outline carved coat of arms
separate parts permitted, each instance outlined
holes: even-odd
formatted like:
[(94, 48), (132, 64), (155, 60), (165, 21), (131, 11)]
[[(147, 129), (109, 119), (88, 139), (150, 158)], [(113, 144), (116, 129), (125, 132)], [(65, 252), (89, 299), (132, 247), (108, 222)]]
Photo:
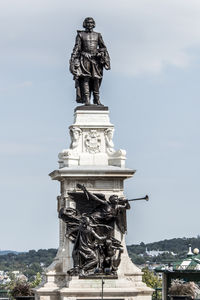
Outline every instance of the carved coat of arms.
[(101, 141), (100, 136), (97, 131), (98, 130), (90, 130), (90, 131), (85, 137), (85, 141), (86, 151), (92, 154), (94, 154), (100, 152), (100, 147)]

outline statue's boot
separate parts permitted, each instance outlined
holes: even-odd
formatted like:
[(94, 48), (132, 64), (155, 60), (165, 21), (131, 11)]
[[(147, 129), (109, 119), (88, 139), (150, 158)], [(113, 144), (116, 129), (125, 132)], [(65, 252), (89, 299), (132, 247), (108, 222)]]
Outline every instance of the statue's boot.
[(94, 96), (93, 103), (97, 105), (103, 106), (104, 105), (100, 102), (99, 95), (100, 94), (95, 93), (94, 92)]
[(90, 98), (89, 94), (85, 94), (85, 105), (90, 105)]

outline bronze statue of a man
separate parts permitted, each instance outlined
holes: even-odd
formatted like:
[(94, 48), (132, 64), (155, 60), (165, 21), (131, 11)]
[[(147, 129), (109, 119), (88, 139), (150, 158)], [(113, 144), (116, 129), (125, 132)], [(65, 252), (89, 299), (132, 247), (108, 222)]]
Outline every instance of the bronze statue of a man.
[(93, 103), (97, 105), (102, 105), (100, 101), (99, 94), (99, 90), (101, 83), (103, 75), (103, 68), (110, 70), (110, 60), (108, 52), (103, 40), (101, 34), (93, 31), (95, 26), (95, 22), (93, 18), (87, 17), (83, 23), (84, 31), (77, 31), (77, 35), (70, 61), (70, 71), (74, 76), (76, 91), (76, 101), (79, 103), (83, 103), (86, 105), (90, 105), (91, 94), (93, 94)]

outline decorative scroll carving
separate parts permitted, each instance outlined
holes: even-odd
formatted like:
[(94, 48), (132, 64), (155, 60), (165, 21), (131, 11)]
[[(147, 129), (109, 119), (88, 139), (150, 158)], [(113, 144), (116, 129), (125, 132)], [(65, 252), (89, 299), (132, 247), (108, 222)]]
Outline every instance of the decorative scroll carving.
[(76, 149), (78, 146), (79, 140), (82, 133), (82, 130), (80, 128), (76, 127), (74, 127), (70, 128), (71, 143), (70, 148), (71, 149)]
[(114, 128), (107, 128), (104, 133), (105, 133), (105, 134), (106, 150), (109, 155), (111, 155), (115, 152), (114, 148), (114, 144), (112, 138), (113, 140)]
[(116, 159), (120, 161), (126, 159), (126, 151), (121, 149), (117, 150), (117, 152), (114, 148), (113, 137), (114, 132), (114, 128), (107, 128), (104, 132), (105, 137), (106, 151), (110, 160), (111, 160), (113, 164), (113, 161)]
[(70, 147), (71, 148), (62, 150), (62, 152), (58, 154), (59, 159), (61, 159), (69, 157), (74, 157), (78, 156), (77, 148), (79, 144), (80, 137), (82, 133), (82, 130), (80, 128), (76, 127), (72, 127), (71, 129), (70, 127), (70, 132), (71, 142)]

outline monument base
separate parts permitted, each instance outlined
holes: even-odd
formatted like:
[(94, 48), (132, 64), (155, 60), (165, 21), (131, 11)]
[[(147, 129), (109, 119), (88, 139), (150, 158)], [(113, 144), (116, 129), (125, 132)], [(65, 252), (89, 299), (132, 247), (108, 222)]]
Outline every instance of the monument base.
[[(140, 275), (136, 273), (131, 275), (116, 279), (106, 278), (106, 276), (101, 278), (85, 279), (81, 279), (78, 277), (68, 278), (66, 281), (67, 286), (60, 287), (54, 282), (50, 282), (45, 285), (37, 290), (35, 295), (37, 300), (58, 300), (62, 299), (71, 300), (102, 299), (125, 300), (131, 300), (135, 299), (142, 300), (150, 300), (153, 290), (149, 288), (142, 282), (141, 277), (142, 273)], [(62, 275), (60, 275), (59, 282), (61, 279)], [(62, 282), (64, 278), (63, 276)]]
[(142, 273), (140, 269), (131, 262), (125, 247), (125, 251), (122, 255), (121, 262), (116, 276), (104, 275), (105, 276), (96, 275), (86, 278), (79, 276), (72, 276), (66, 275), (66, 272), (63, 273), (56, 271), (57, 265), (55, 260), (51, 266), (52, 270), (46, 273), (44, 282), (35, 291), (36, 300), (87, 300), (85, 299), (94, 300), (100, 299), (127, 300), (151, 300), (153, 289), (146, 286), (146, 284), (142, 282)]
[[(125, 167), (126, 151), (121, 149), (115, 151), (112, 139), (113, 138), (114, 126), (110, 123), (108, 107), (100, 106), (83, 106), (75, 108), (74, 123), (69, 127), (70, 131), (71, 141), (70, 148), (62, 150), (59, 154), (59, 169), (53, 171), (50, 175), (52, 179), (60, 182), (60, 194), (57, 198), (58, 202), (58, 213), (63, 209), (70, 208), (78, 211), (82, 207), (74, 200), (73, 195), (78, 193), (83, 195), (83, 191), (79, 187), (81, 183), (90, 193), (98, 195), (103, 195), (108, 202), (113, 194), (120, 199), (124, 197), (124, 180), (130, 178), (134, 175), (135, 171)], [(123, 230), (115, 220), (113, 227), (113, 238), (119, 241), (122, 252), (120, 252), (120, 263), (114, 271), (112, 275), (107, 275), (95, 274), (95, 266), (93, 272), (81, 272), (79, 276), (72, 276), (67, 273), (74, 267), (72, 254), (74, 245), (67, 234), (67, 230), (66, 222), (60, 219), (59, 249), (55, 259), (46, 271), (44, 280), (41, 284), (35, 291), (36, 300), (98, 300), (96, 299), (131, 300), (135, 299), (142, 300), (150, 300), (153, 290), (147, 286), (142, 281), (142, 273), (140, 269), (132, 263), (128, 255), (125, 243), (126, 221), (126, 213), (120, 222), (125, 225)], [(84, 213), (90, 214), (85, 205), (84, 208)], [(112, 209), (116, 208), (109, 203)], [(120, 250), (116, 247), (116, 253)], [(117, 253), (114, 258), (116, 262)], [(81, 197), (81, 201), (85, 200)]]

